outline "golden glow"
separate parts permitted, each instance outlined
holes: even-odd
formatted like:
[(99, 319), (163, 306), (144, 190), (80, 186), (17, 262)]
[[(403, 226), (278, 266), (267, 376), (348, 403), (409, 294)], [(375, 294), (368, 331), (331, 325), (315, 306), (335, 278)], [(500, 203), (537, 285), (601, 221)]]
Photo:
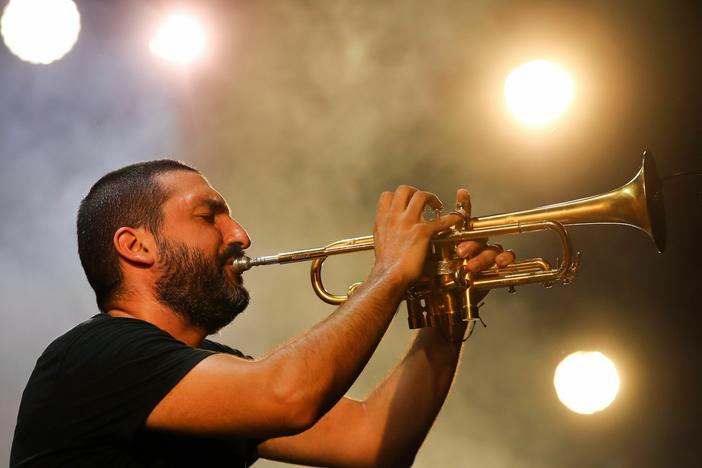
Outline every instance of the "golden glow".
[(187, 65), (193, 62), (202, 56), (204, 52), (206, 43), (206, 35), (203, 26), (196, 18), (186, 14), (180, 13), (169, 17), (162, 25), (150, 43), (150, 50), (156, 55), (166, 60), (182, 65)]
[(578, 351), (568, 356), (557, 366), (554, 376), (554, 385), (559, 399), (567, 407), (573, 411), (582, 414), (590, 414), (601, 411), (609, 406), (617, 396), (620, 384), (620, 380), (614, 363), (601, 352), (592, 352)]
[(0, 20), (0, 31), (7, 46), (13, 54), (25, 61), (37, 64), (48, 64), (61, 58), (72, 49), (78, 38), (80, 31), (80, 15), (74, 2), (70, 0), (11, 0), (6, 7)]
[(522, 65), (513, 70), (505, 81), (504, 94), (508, 107), (517, 119), (523, 123), (532, 126), (542, 126), (551, 122), (561, 115), (573, 99), (573, 82), (568, 72), (554, 63), (543, 60), (536, 60)]

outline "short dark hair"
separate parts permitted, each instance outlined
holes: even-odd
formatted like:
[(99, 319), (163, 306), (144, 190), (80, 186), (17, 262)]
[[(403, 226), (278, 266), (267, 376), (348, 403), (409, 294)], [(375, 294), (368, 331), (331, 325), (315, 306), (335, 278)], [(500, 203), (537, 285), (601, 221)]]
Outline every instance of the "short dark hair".
[(157, 176), (170, 171), (189, 171), (199, 173), (197, 170), (181, 162), (168, 159), (163, 159), (132, 164), (106, 174), (95, 183), (80, 204), (77, 217), (77, 236), (79, 257), (88, 280), (95, 293), (98, 307), (104, 313), (108, 303), (116, 297), (120, 290), (122, 275), (119, 263), (119, 256), (113, 245), (113, 236), (120, 227), (144, 227), (156, 236), (163, 221), (162, 205), (170, 195), (157, 180)]

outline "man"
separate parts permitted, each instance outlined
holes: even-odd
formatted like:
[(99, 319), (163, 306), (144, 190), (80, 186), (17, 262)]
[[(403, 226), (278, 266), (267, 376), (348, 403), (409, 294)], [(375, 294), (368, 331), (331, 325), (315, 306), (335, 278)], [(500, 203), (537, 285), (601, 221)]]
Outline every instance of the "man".
[[(258, 457), (303, 464), (330, 466), (409, 466), (445, 399), (459, 360), (460, 344), (449, 341), (434, 329), (421, 329), (404, 359), (365, 401), (354, 401), (343, 396), (365, 366), (387, 328), (409, 284), (420, 275), (431, 236), (460, 221), (460, 215), (452, 214), (425, 222), (422, 215), (425, 206), (441, 207), (435, 195), (406, 186), (380, 195), (375, 223), (375, 263), (367, 279), (346, 303), (319, 324), (260, 359), (249, 358), (237, 351), (204, 338), (227, 324), (248, 305), (248, 294), (230, 262), (252, 243), (243, 227), (231, 218), (227, 204), (198, 171), (170, 159), (130, 165), (101, 177), (81, 203), (77, 221), (79, 254), (88, 279), (95, 292), (100, 313), (54, 341), (40, 357), (22, 398), (11, 456), (11, 466), (247, 466)], [(474, 272), (493, 264), (506, 265), (514, 260), (513, 255), (475, 241), (458, 245), (459, 255), (473, 257), (469, 265)], [(467, 191), (457, 193), (460, 203), (470, 204)]]

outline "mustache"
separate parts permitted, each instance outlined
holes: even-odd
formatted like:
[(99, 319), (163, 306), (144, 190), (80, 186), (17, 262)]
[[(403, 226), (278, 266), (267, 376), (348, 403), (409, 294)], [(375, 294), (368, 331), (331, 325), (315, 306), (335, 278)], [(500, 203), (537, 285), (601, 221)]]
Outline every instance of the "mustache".
[(223, 252), (220, 257), (220, 261), (221, 267), (235, 259), (243, 256), (244, 251), (243, 247), (241, 243), (232, 243), (227, 246)]

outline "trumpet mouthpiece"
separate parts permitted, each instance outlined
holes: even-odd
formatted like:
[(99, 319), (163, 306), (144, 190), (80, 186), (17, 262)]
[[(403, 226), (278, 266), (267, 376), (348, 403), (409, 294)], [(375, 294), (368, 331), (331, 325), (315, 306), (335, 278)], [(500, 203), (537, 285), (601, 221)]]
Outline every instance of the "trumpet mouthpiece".
[(233, 266), (237, 273), (241, 273), (248, 270), (252, 267), (251, 260), (248, 256), (243, 255), (233, 260)]

